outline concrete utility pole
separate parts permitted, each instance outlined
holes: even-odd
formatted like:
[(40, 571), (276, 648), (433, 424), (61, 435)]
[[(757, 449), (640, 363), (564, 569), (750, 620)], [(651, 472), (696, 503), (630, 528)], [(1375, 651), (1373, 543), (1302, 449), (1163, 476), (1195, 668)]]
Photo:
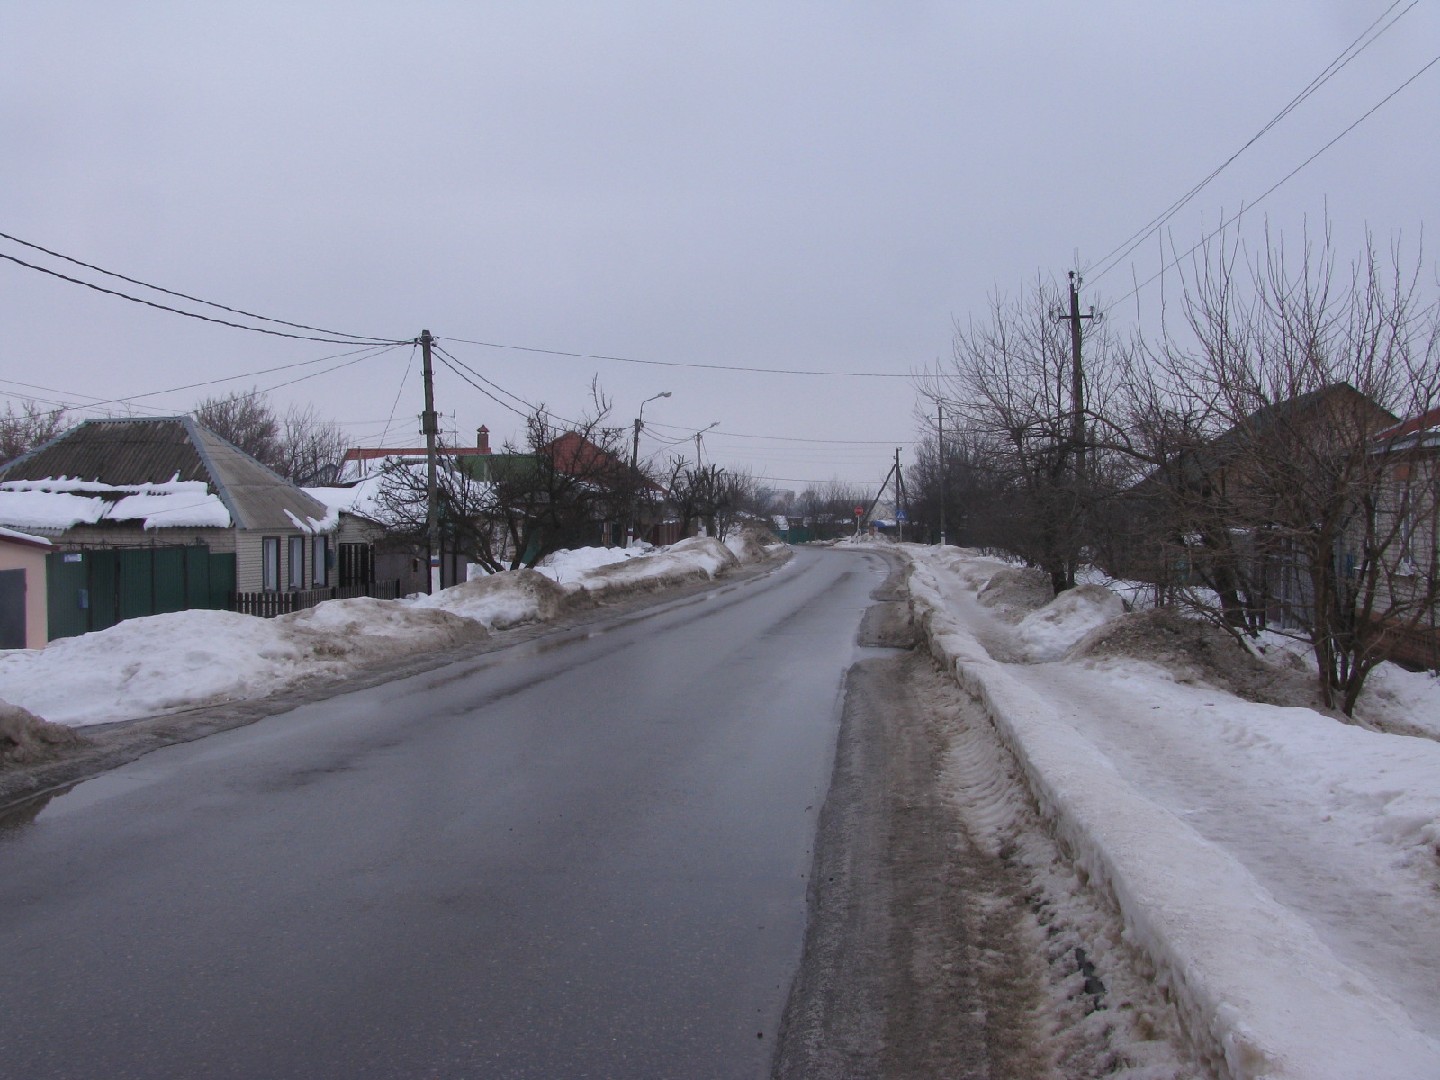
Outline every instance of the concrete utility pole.
[(946, 543), (946, 511), (945, 498), (946, 494), (947, 466), (943, 437), (943, 408), (937, 401), (937, 451), (939, 459), (940, 486), (939, 491), (940, 547), (944, 547)]
[(665, 390), (641, 402), (637, 417), (634, 422), (632, 447), (631, 480), (632, 489), (628, 502), (626, 536), (625, 545), (627, 549), (633, 545), (635, 526), (635, 505), (638, 493), (635, 489), (638, 488), (638, 447), (640, 434), (643, 427), (643, 411), (646, 404), (657, 399), (671, 397), (671, 392)]
[(1095, 319), (1094, 309), (1082, 316), (1079, 309), (1078, 282), (1075, 272), (1069, 271), (1069, 313), (1058, 317), (1070, 323), (1072, 350), (1072, 409), (1070, 438), (1072, 452), (1074, 456), (1074, 473), (1077, 492), (1083, 484), (1085, 472), (1085, 445), (1086, 441), (1081, 319)]
[(436, 443), (438, 431), (438, 417), (434, 407), (433, 375), (431, 354), (432, 336), (426, 328), (418, 339), (422, 352), (422, 368), (424, 399), (424, 411), (422, 415), (422, 432), (426, 437), (427, 461), (427, 591), (433, 593), (435, 589), (434, 575), (430, 565), (439, 550), (439, 533)]
[(901, 448), (897, 447), (895, 451), (894, 473), (895, 477), (896, 515), (898, 530), (898, 539), (900, 543), (904, 543), (905, 521), (907, 514), (904, 504), (905, 503), (903, 481), (900, 458)]

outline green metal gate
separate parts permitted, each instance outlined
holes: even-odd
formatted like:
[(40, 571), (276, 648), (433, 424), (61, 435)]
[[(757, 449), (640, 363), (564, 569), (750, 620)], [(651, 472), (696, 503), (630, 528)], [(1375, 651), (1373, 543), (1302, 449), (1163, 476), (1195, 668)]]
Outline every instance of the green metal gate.
[(235, 555), (211, 553), (205, 544), (167, 547), (96, 549), (53, 553), (47, 556), (49, 636), (50, 640), (105, 629), (125, 619), (196, 608), (226, 609), (235, 583)]

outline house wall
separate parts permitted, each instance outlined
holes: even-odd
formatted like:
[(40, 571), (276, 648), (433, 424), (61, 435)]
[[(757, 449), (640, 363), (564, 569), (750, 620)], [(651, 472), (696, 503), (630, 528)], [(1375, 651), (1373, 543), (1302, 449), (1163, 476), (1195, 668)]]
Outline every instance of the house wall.
[(0, 536), (0, 570), (22, 570), (25, 574), (25, 648), (41, 648), (48, 642), (46, 556), (49, 549), (28, 544), (16, 543)]
[(329, 534), (327, 540), (329, 563), (318, 581), (313, 573), (314, 535), (296, 530), (233, 530), (235, 541), (237, 592), (256, 592), (264, 590), (264, 542), (266, 538), (279, 538), (279, 557), (280, 591), (290, 588), (291, 537), (303, 538), (302, 552), (303, 574), (301, 588), (306, 589), (332, 584), (335, 579), (333, 565), (336, 549), (336, 534)]

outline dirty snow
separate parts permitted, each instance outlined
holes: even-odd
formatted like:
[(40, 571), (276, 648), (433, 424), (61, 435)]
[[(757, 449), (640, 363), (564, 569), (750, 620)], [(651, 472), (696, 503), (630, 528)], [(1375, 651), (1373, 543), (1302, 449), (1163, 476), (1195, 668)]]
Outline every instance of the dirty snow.
[(532, 569), (496, 574), (415, 599), (388, 601), (365, 598), (329, 601), (314, 608), (268, 620), (224, 611), (195, 610), (128, 620), (106, 630), (53, 642), (42, 650), (0, 650), (0, 709), (10, 702), (48, 721), (73, 727), (112, 722), (228, 701), (256, 698), (304, 683), (354, 674), (385, 660), (453, 648), (482, 638), (491, 631), (553, 619), (565, 611), (614, 597), (691, 580), (708, 580), (739, 564), (737, 558), (714, 540), (690, 541), (611, 565), (612, 556), (592, 551), (569, 552), (553, 561), (567, 579), (563, 585)]
[[(1084, 595), (1037, 608), (1011, 566), (967, 552), (909, 547), (914, 611), (938, 659), (983, 703), (1043, 814), (1093, 890), (1119, 911), (1125, 935), (1175, 1002), (1195, 1049), (1218, 1075), (1246, 1078), (1412, 1078), (1440, 1076), (1440, 742), (1371, 730), (1314, 711), (1241, 699), (1205, 681), (1198, 665), (1180, 675), (1155, 658), (1100, 654), (1081, 645), (1119, 604)], [(1391, 712), (1410, 710), (1415, 728), (1440, 728), (1437, 681), (1385, 667), (1374, 690)], [(977, 594), (999, 576), (1007, 603), (982, 604)]]

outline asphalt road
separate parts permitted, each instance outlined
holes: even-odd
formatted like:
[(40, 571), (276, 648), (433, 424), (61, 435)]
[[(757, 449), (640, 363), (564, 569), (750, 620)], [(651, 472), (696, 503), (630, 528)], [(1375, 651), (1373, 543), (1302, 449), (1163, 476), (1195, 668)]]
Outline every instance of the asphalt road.
[(318, 703), (207, 739), (158, 751), (57, 797), (30, 823), (0, 832), (0, 1073), (17, 1077), (751, 1077), (767, 1075), (781, 1013), (801, 954), (815, 822), (831, 775), (844, 670), (857, 658), (856, 626), (888, 567), (874, 554), (801, 551), (773, 575)]

